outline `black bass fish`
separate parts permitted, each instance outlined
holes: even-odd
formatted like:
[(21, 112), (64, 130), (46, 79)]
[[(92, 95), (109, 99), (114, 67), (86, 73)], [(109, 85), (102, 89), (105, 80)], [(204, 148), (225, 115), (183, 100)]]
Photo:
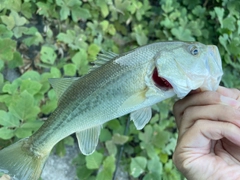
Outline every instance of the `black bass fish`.
[(212, 45), (206, 45), (196, 42), (159, 42), (137, 48), (129, 52), (119, 55), (112, 53), (101, 54), (96, 62), (90, 73), (80, 78), (66, 78), (50, 79), (50, 83), (55, 90), (59, 98), (58, 108), (51, 115), (38, 131), (28, 138), (19, 141), (0, 151), (0, 172), (10, 175), (12, 179), (27, 180), (38, 180), (46, 160), (55, 144), (64, 138), (75, 132), (81, 152), (86, 155), (93, 153), (98, 143), (98, 140), (102, 125), (104, 123), (129, 113), (137, 129), (142, 129), (150, 120), (152, 115), (151, 106), (159, 102), (176, 95), (180, 98), (184, 97), (192, 90), (199, 88), (203, 90), (216, 90), (223, 74), (222, 70), (221, 59), (217, 47)]

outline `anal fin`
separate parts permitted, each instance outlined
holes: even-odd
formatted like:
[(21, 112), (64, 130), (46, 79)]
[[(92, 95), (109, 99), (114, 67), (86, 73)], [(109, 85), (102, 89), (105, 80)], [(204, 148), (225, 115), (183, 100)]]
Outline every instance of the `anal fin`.
[(92, 154), (95, 150), (98, 143), (98, 141), (101, 129), (101, 126), (97, 126), (90, 128), (83, 131), (76, 132), (76, 135), (78, 142), (79, 147), (81, 151), (84, 155), (88, 155)]
[(142, 129), (150, 120), (152, 116), (152, 111), (151, 107), (145, 107), (147, 108), (143, 108), (138, 110), (131, 113), (130, 116), (131, 120), (133, 120), (134, 124), (138, 130)]

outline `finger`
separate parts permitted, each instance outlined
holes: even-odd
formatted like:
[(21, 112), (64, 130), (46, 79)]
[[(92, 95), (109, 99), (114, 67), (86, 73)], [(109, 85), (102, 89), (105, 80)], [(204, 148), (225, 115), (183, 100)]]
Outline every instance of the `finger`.
[[(231, 152), (232, 158), (228, 161), (230, 161), (229, 164), (233, 161), (236, 164), (240, 165), (240, 146), (237, 146), (232, 142), (225, 138), (224, 138), (220, 141), (222, 148), (223, 146), (223, 150), (221, 147), (220, 149), (218, 145), (218, 148), (216, 143), (216, 147), (214, 147), (219, 149), (218, 153), (217, 151), (216, 154), (217, 155), (221, 155), (222, 152), (225, 153), (224, 151), (226, 150), (227, 152)], [(228, 162), (227, 159), (229, 158), (226, 158), (225, 161)], [(219, 150), (222, 149), (222, 151)]]
[(217, 92), (224, 96), (235, 99), (235, 100), (239, 100), (240, 102), (240, 91), (237, 89), (231, 89), (220, 86), (219, 87), (217, 90)]
[(176, 119), (177, 125), (180, 135), (184, 133), (198, 120), (201, 119), (206, 119), (214, 121), (220, 121), (232, 123), (240, 127), (240, 111), (236, 109), (229, 106), (218, 104), (217, 105), (197, 106), (191, 106), (186, 109), (180, 119)]
[(235, 125), (231, 123), (205, 120), (198, 120), (194, 125), (179, 138), (179, 143), (177, 148), (182, 148), (187, 146), (190, 151), (192, 147), (195, 150), (203, 151), (201, 150), (205, 149), (207, 153), (210, 150), (205, 147), (211, 148), (210, 147), (210, 141), (213, 140), (219, 140), (223, 138), (227, 139), (236, 145), (240, 147), (240, 137), (239, 139), (240, 132), (240, 128)]
[(180, 118), (186, 108), (190, 106), (200, 106), (204, 105), (217, 104), (221, 102), (220, 95), (219, 93), (215, 92), (207, 91), (203, 91), (205, 92), (196, 93), (188, 96), (183, 99), (177, 101), (174, 105), (173, 109), (173, 113), (176, 119)]

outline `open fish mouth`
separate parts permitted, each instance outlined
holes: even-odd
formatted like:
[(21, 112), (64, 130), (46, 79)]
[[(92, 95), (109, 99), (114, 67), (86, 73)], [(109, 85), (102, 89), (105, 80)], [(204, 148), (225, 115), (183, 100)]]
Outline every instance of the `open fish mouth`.
[(158, 76), (158, 72), (157, 67), (156, 69), (155, 67), (152, 75), (152, 79), (155, 85), (156, 86), (161, 89), (165, 91), (172, 89), (173, 89), (173, 87), (167, 80), (162, 77), (160, 77)]

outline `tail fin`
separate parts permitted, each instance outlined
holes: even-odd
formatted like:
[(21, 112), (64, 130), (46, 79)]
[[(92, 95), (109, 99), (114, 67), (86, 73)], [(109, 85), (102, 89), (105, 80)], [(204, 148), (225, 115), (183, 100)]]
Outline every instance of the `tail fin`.
[(11, 176), (12, 180), (38, 180), (41, 174), (43, 167), (48, 156), (49, 155), (38, 155), (30, 150), (29, 146), (27, 142), (28, 139), (23, 139), (9, 146), (0, 151), (0, 172), (2, 172)]

